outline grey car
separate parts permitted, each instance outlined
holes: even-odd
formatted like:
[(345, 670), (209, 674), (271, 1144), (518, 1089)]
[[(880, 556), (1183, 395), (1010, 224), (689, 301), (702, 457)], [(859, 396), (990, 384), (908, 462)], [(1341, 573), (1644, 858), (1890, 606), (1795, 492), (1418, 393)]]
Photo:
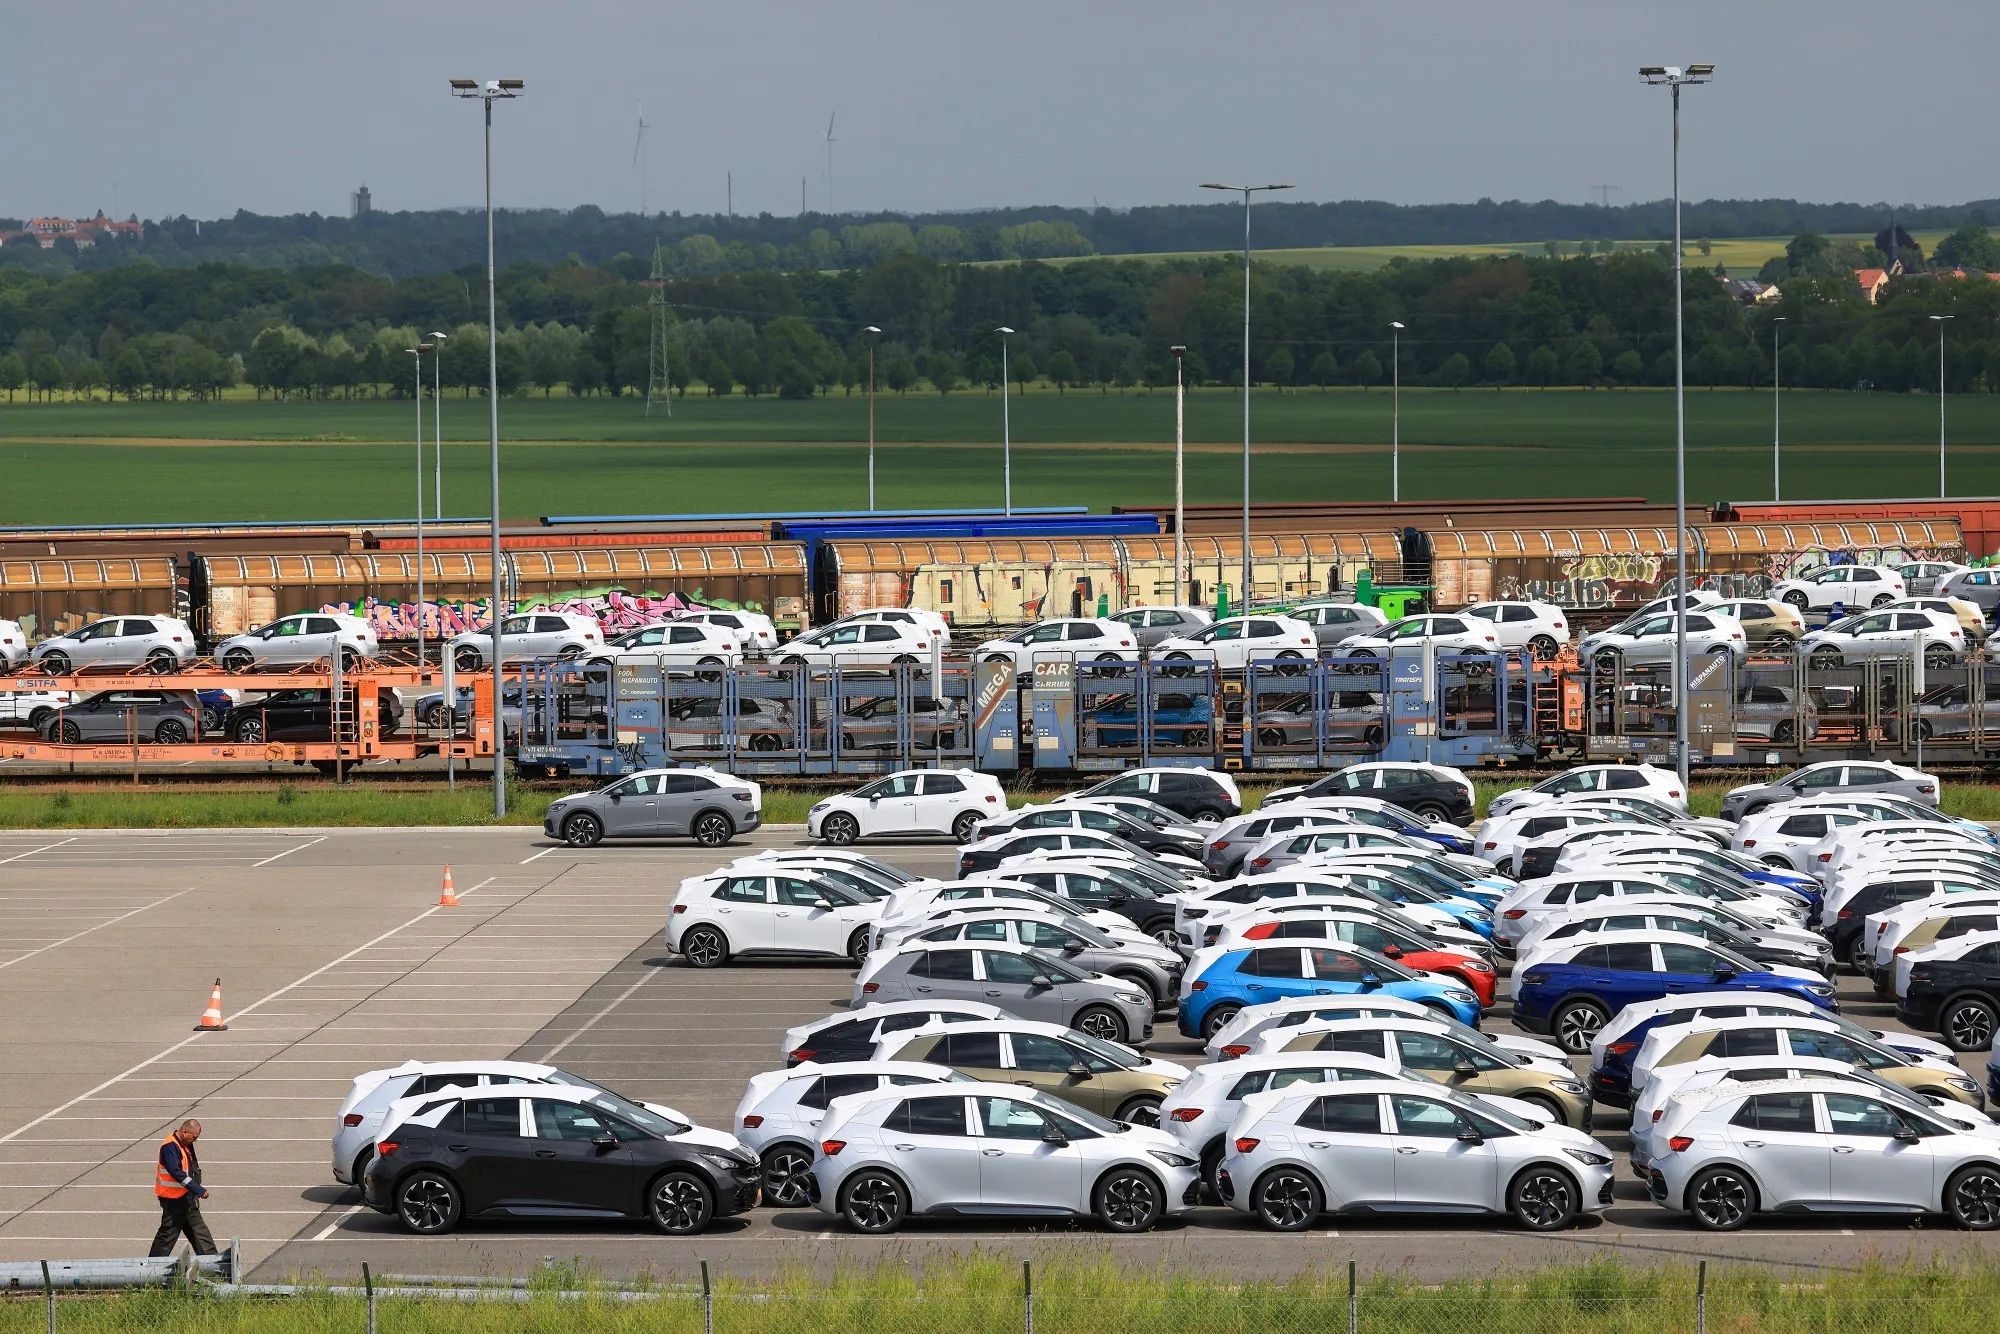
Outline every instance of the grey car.
[[(1795, 706), (1796, 692), (1793, 686), (1757, 682), (1739, 687), (1735, 710), (1735, 727), (1738, 738), (1753, 739), (1777, 745), (1788, 745), (1798, 741), (1799, 727), (1798, 711)], [(1804, 722), (1804, 737), (1810, 741), (1818, 731), (1817, 713), (1808, 694)]]
[(1321, 604), (1293, 608), (1287, 615), (1312, 627), (1316, 641), (1323, 648), (1338, 645), (1358, 636), (1374, 634), (1388, 624), (1388, 618), (1377, 608), (1359, 604)]
[(98, 621), (74, 631), (44, 639), (35, 648), (31, 656), (36, 670), (59, 676), (81, 668), (133, 667), (156, 672), (177, 670), (192, 661), (196, 654), (195, 638), (190, 628), (181, 620), (161, 616), (127, 617)]
[(959, 941), (1014, 944), (1054, 954), (1086, 970), (1135, 983), (1152, 995), (1156, 1010), (1174, 1004), (1185, 964), (1178, 952), (1163, 945), (1119, 941), (1078, 918), (1056, 921), (1042, 914), (1003, 911), (957, 918), (913, 935), (908, 943)]
[(1907, 593), (1912, 596), (1924, 596), (1932, 594), (1941, 580), (1965, 568), (1962, 564), (1933, 561), (1920, 561), (1898, 567), (1898, 572), (1903, 577)]
[(1314, 744), (1315, 729), (1324, 718), (1324, 734), (1329, 742), (1357, 742), (1373, 746), (1383, 738), (1386, 713), (1383, 697), (1379, 692), (1347, 690), (1332, 692), (1325, 710), (1316, 709), (1310, 693), (1261, 698), (1253, 718), (1257, 743), (1265, 747)]
[(2000, 568), (1963, 569), (1947, 575), (1937, 581), (1934, 590), (1935, 596), (1961, 599), (1973, 603), (1989, 616), (2000, 603)]
[(756, 829), (761, 821), (761, 791), (757, 784), (712, 769), (651, 769), (611, 781), (596, 789), (556, 799), (546, 810), (543, 833), (576, 847), (590, 847), (609, 837), (689, 837), (704, 847), (721, 847), (738, 834)]
[(928, 943), (904, 949), (863, 973), (856, 990), (868, 989), (857, 1003), (909, 1000), (980, 1001), (1000, 1006), (1021, 1018), (1060, 1024), (1101, 1039), (1137, 1045), (1151, 1036), (1154, 1007), (1152, 995), (1128, 980), (1095, 974), (1046, 952), (1017, 945), (985, 944), (976, 948)]
[(45, 716), (36, 729), (44, 739), (71, 744), (90, 742), (120, 742), (178, 744), (199, 738), (201, 706), (197, 695), (191, 691), (107, 691), (81, 697), (60, 710)]
[(1723, 799), (1721, 815), (1724, 820), (1739, 820), (1766, 807), (1802, 797), (1867, 793), (1902, 795), (1934, 808), (1938, 803), (1939, 781), (1932, 775), (1911, 768), (1880, 762), (1829, 761), (1807, 765), (1773, 782), (1741, 786), (1731, 789)]
[(1136, 644), (1142, 648), (1150, 648), (1166, 638), (1191, 635), (1213, 622), (1212, 612), (1187, 605), (1161, 607), (1139, 607), (1126, 610), (1108, 618), (1131, 629)]

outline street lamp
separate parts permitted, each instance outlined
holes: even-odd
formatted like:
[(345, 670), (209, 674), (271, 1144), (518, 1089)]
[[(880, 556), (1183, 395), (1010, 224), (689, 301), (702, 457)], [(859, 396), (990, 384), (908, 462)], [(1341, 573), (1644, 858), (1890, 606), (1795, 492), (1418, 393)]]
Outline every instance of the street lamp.
[(1773, 501), (1781, 500), (1780, 403), (1779, 338), (1781, 325), (1787, 317), (1777, 315), (1773, 320), (1773, 374), (1774, 396)]
[(489, 406), (492, 592), (490, 609), (493, 698), (496, 744), (493, 769), (494, 811), (495, 819), (505, 816), (505, 745), (502, 636), (502, 594), (500, 480), (498, 445), (497, 336), (494, 251), (491, 138), (493, 102), (517, 97), (525, 82), (518, 79), (491, 80), (482, 85), (471, 79), (451, 79), (452, 96), (482, 101), (484, 116), (485, 202), (488, 282)]
[(417, 663), (420, 669), (425, 662), (424, 526), (422, 487), (422, 429), (421, 368), (423, 356), (434, 352), (434, 344), (426, 342), (408, 350), (414, 357), (413, 401), (416, 407), (416, 473), (417, 495), (416, 521), (417, 605)]
[(1939, 482), (1941, 499), (1946, 498), (1945, 389), (1944, 343), (1946, 322), (1956, 317), (1949, 315), (1930, 315), (1929, 319), (1938, 323), (1938, 360), (1939, 374), (1938, 387), (1939, 409)]
[(1235, 186), (1217, 183), (1203, 183), (1202, 188), (1243, 193), (1245, 209), (1243, 344), (1242, 555), (1242, 586), (1239, 592), (1239, 610), (1248, 607), (1251, 578), (1250, 509), (1251, 500), (1250, 375), (1250, 218), (1253, 193), (1292, 189), (1290, 184), (1273, 184), (1258, 186)]
[(1680, 128), (1679, 117), (1682, 86), (1710, 82), (1715, 68), (1714, 64), (1692, 64), (1686, 67), (1643, 66), (1639, 72), (1646, 84), (1670, 87), (1672, 111), (1672, 164), (1675, 229), (1673, 251), (1675, 330), (1676, 484), (1676, 593), (1678, 598), (1673, 698), (1676, 718), (1676, 765), (1682, 788), (1686, 792), (1689, 771), (1686, 684), (1687, 667), (1686, 626), (1687, 604), (1685, 422), (1681, 199), (1679, 185)]
[(872, 335), (869, 345), (869, 377), (868, 388), (869, 410), (868, 466), (868, 507), (871, 514), (876, 508), (875, 473), (875, 367), (876, 347), (881, 331), (877, 326), (869, 325), (862, 331)]
[(1184, 514), (1184, 384), (1182, 372), (1183, 359), (1186, 349), (1184, 345), (1173, 345), (1169, 350), (1174, 359), (1176, 378), (1176, 427), (1175, 450), (1175, 545), (1174, 600), (1176, 607), (1183, 604), (1183, 583), (1186, 561)]
[(999, 326), (994, 331), (1002, 336), (1003, 438), (1003, 502), (1005, 515), (1011, 516), (1011, 445), (1008, 388), (1008, 356), (1007, 337), (1015, 332), (1007, 326)]
[(442, 521), (442, 445), (441, 422), (441, 369), (442, 343), (449, 337), (445, 333), (434, 331), (428, 336), (431, 342), (439, 347), (433, 361), (434, 375), (434, 443), (435, 477), (434, 491), (435, 517)]
[(1400, 501), (1399, 473), (1399, 335), (1406, 325), (1393, 320), (1390, 325), (1392, 331), (1392, 502)]

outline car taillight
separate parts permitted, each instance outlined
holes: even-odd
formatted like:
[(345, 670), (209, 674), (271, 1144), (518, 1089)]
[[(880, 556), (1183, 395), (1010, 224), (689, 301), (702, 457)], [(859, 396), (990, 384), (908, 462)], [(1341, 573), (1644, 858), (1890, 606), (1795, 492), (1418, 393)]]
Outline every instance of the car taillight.
[(984, 798), (987, 803), (992, 804), (997, 802), (997, 797), (988, 793)]
[(376, 1150), (378, 1158), (385, 1158), (394, 1154), (399, 1148), (399, 1143), (391, 1140), (377, 1143)]
[(1531, 986), (1547, 984), (1548, 978), (1546, 972), (1536, 971), (1531, 971), (1518, 978), (1520, 985)]
[(343, 1126), (351, 1128), (358, 1126), (363, 1122), (364, 1118), (362, 1114), (350, 1113), (344, 1116), (342, 1122)]
[(1671, 798), (1680, 798), (1682, 794), (1678, 791), (1670, 791), (1668, 795)]
[(928, 644), (923, 641), (919, 641), (916, 646), (918, 649), (926, 649)]
[(1268, 866), (1272, 859), (1267, 857), (1254, 859), (1251, 864), (1256, 867), (1261, 868)]
[(1606, 1049), (1608, 1053), (1620, 1056), (1628, 1055), (1637, 1047), (1638, 1043), (1634, 1041), (1629, 1041), (1610, 1044)]
[(1246, 1044), (1230, 1044), (1219, 1049), (1219, 1055), (1224, 1059), (1237, 1059), (1247, 1054), (1251, 1048)]
[(1662, 1108), (1654, 1110), (1651, 1114), (1651, 1121), (1656, 1122), (1662, 1118), (1665, 1109)]
[(863, 984), (863, 989), (864, 994), (873, 994), (879, 990), (879, 983), (870, 982)]
[(1844, 908), (1837, 911), (1837, 920), (1847, 920), (1853, 916), (1853, 910)]
[(1190, 983), (1190, 993), (1196, 993), (1205, 991), (1207, 987), (1207, 983), (1201, 979)]
[(1752, 839), (1745, 839), (1743, 845), (1746, 848), (1754, 847), (1756, 844), (1756, 840)]
[(828, 1140), (821, 1143), (822, 1152), (828, 1157), (837, 1156), (846, 1146), (846, 1142), (841, 1140)]
[(1523, 909), (1506, 910), (1502, 916), (1510, 920), (1517, 920), (1525, 916), (1527, 910)]
[(1278, 923), (1263, 923), (1253, 927), (1245, 932), (1245, 939), (1262, 939), (1269, 938), (1277, 929)]
[(1691, 1137), (1683, 1136), (1670, 1137), (1669, 1147), (1672, 1152), (1682, 1152), (1693, 1146), (1694, 1141)]
[(1823, 853), (1818, 855), (1817, 859), (1821, 862), (1830, 862), (1831, 858), (1831, 853)]
[(1485, 849), (1492, 850), (1497, 848), (1497, 842), (1492, 841), (1488, 841), (1483, 844)]
[(1198, 1119), (1203, 1113), (1203, 1108), (1183, 1107), (1174, 1110), (1171, 1114), (1171, 1120), (1185, 1124)]
[(687, 906), (683, 904), (674, 904), (671, 909), (671, 914), (684, 914), (687, 910)]
[(760, 1115), (746, 1115), (743, 1119), (743, 1125), (747, 1128), (754, 1129), (760, 1127), (764, 1118)]
[(1895, 946), (1892, 951), (1892, 955), (1900, 955), (1908, 951), (1908, 946)]
[(1260, 1142), (1258, 1138), (1245, 1137), (1234, 1140), (1234, 1146), (1237, 1152), (1242, 1153), (1253, 1152)]
[(815, 1054), (815, 1049), (800, 1048), (788, 1053), (788, 1059), (798, 1063), (810, 1061)]
[(1209, 846), (1211, 851), (1220, 852), (1225, 850), (1230, 845), (1230, 841), (1226, 840), (1222, 840), (1211, 843)]

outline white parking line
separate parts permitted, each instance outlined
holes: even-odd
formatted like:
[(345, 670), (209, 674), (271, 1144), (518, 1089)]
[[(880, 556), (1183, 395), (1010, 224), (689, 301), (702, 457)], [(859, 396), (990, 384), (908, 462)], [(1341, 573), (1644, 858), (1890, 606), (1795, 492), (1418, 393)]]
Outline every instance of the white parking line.
[(524, 865), (530, 863), (554, 852), (563, 850), (566, 845), (558, 844), (530, 856), (518, 864)]
[(362, 1210), (366, 1205), (357, 1203), (338, 1216), (311, 1239), (315, 1241), (324, 1241), (336, 1231), (346, 1220)]
[(555, 1057), (613, 1011), (649, 980), (658, 975), (657, 971), (644, 974), (613, 1001), (542, 1057), (542, 1064), (552, 1064)]
[(76, 837), (70, 837), (51, 844), (44, 845), (4, 859), (0, 859), (0, 866), (9, 863), (77, 841)]
[(253, 864), (251, 869), (262, 867), (302, 849), (308, 848), (326, 840), (327, 836), (323, 835), (304, 843), (293, 846)]
[(33, 950), (0, 962), (1, 970), (92, 933), (172, 900), (192, 891), (191, 887), (154, 901), (141, 907), (132, 909), (118, 916)]

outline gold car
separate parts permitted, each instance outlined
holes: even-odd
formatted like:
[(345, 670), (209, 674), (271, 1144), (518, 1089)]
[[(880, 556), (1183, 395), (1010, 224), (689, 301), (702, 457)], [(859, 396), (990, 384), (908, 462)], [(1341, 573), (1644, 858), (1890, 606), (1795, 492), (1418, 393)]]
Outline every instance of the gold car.
[(1977, 604), (1961, 598), (1930, 596), (1912, 596), (1887, 604), (1884, 609), (1902, 608), (1937, 612), (1956, 617), (1968, 646), (1980, 643), (1987, 637), (1988, 629), (1983, 613)]
[(1278, 1049), (1284, 1051), (1345, 1051), (1383, 1058), (1407, 1071), (1471, 1093), (1511, 1098), (1537, 1107), (1552, 1123), (1588, 1129), (1593, 1101), (1587, 1088), (1564, 1063), (1471, 1044), (1422, 1019), (1339, 1021), (1330, 1025), (1317, 1023)]
[(1130, 1049), (1053, 1024), (1016, 1020), (954, 1023), (944, 1032), (917, 1032), (898, 1045), (886, 1041), (878, 1051), (880, 1059), (937, 1063), (984, 1082), (1018, 1084), (1045, 1091), (1095, 1113), (1136, 1125), (1157, 1126), (1160, 1106), (1168, 1091), (1186, 1079), (1185, 1067), (1146, 1057)]
[(1859, 1035), (1867, 1030), (1847, 1031), (1845, 1021), (1832, 1017), (1791, 1024), (1771, 1015), (1737, 1020), (1721, 1020), (1719, 1028), (1694, 1031), (1680, 1038), (1651, 1064), (1654, 1072), (1708, 1055), (1727, 1056), (1816, 1057), (1844, 1061), (1921, 1096), (1947, 1098), (1979, 1109), (1985, 1099), (1977, 1083), (1943, 1061), (1926, 1065)]
[(1774, 599), (1733, 599), (1701, 609), (1735, 616), (1743, 626), (1747, 645), (1753, 650), (1786, 650), (1802, 637), (1806, 628), (1801, 613), (1791, 605)]

